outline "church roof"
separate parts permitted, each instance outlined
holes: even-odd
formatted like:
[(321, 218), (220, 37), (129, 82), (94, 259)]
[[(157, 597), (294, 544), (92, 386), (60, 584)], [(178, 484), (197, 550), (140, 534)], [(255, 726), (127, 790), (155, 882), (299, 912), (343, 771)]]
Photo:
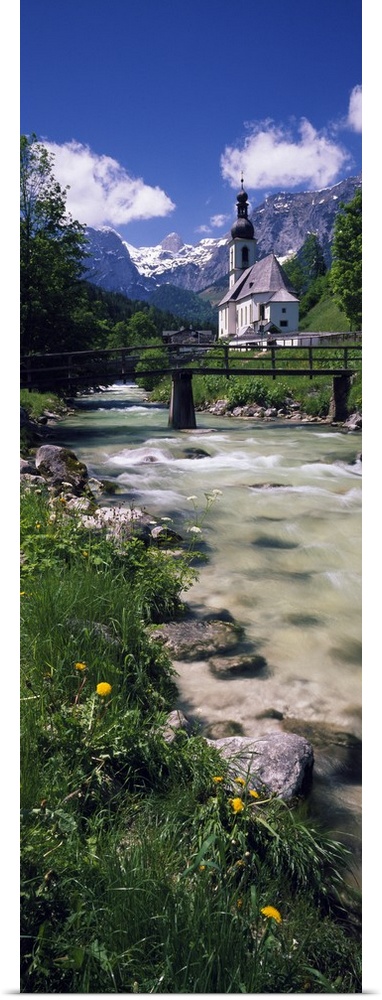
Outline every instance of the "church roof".
[(287, 276), (274, 254), (270, 254), (244, 271), (228, 293), (224, 296), (219, 305), (233, 300), (238, 301), (251, 295), (265, 293), (268, 300), (283, 301), (298, 300)]

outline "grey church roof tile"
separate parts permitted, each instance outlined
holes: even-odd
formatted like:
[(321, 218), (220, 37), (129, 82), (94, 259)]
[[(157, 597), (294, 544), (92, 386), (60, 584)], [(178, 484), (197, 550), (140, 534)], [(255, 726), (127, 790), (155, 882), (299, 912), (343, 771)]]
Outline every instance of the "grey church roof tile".
[[(269, 300), (276, 297), (278, 301), (296, 299), (293, 288), (286, 275), (273, 253), (255, 263), (252, 267), (245, 270), (238, 280), (220, 302), (219, 306), (233, 300), (239, 300), (251, 295), (271, 292), (279, 294), (269, 296)], [(284, 299), (285, 293), (289, 293), (289, 297)]]

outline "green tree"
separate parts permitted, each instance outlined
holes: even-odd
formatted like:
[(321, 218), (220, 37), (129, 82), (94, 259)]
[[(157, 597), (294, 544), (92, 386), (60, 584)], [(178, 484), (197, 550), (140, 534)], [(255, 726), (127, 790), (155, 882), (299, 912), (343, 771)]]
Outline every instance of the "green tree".
[(284, 263), (283, 268), (289, 279), (297, 295), (300, 297), (305, 294), (310, 287), (312, 283), (323, 277), (327, 272), (327, 268), (322, 247), (315, 233), (310, 233), (306, 238), (303, 245), (300, 249), (297, 254)]
[(304, 289), (305, 281), (305, 275), (297, 254), (296, 254), (283, 264), (283, 269), (298, 297), (301, 295)]
[(332, 249), (332, 265), (330, 273), (330, 281), (333, 292), (340, 306), (346, 314), (352, 330), (360, 330), (362, 323), (362, 191), (358, 190), (351, 202), (346, 204), (342, 203), (335, 221)]
[(80, 280), (83, 274), (86, 240), (83, 227), (66, 212), (66, 191), (62, 189), (53, 176), (53, 157), (37, 139), (36, 134), (21, 137), (20, 164), (20, 268), (21, 318), (21, 347), (24, 352), (40, 352), (88, 346), (82, 342), (78, 343), (81, 326), (78, 319), (78, 312), (83, 302), (83, 285)]
[(305, 240), (303, 245), (300, 250), (298, 255), (305, 278), (306, 288), (313, 281), (326, 274), (327, 268), (322, 247), (316, 234), (314, 233), (309, 233)]
[(143, 346), (149, 343), (154, 339), (158, 337), (158, 329), (150, 317), (144, 311), (138, 311), (130, 318), (128, 325), (128, 343), (130, 344)]

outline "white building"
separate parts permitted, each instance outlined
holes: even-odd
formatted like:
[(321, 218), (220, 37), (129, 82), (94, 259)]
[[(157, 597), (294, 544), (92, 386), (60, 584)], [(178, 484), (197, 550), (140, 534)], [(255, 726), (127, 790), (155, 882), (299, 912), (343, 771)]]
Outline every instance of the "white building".
[(237, 198), (237, 218), (231, 229), (231, 240), (229, 244), (229, 290), (219, 304), (219, 319), (218, 334), (219, 338), (234, 341), (234, 345), (244, 345), (259, 341), (269, 335), (285, 337), (298, 331), (299, 315), (299, 302), (286, 274), (273, 253), (255, 263), (256, 243), (253, 225), (248, 216), (248, 197), (243, 188), (243, 180)]

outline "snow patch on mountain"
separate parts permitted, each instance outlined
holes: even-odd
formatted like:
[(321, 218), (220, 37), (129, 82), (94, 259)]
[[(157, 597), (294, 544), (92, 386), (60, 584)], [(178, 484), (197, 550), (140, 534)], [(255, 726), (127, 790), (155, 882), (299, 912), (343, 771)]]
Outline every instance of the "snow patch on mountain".
[(124, 244), (130, 257), (141, 276), (152, 278), (161, 277), (167, 272), (173, 273), (179, 268), (184, 268), (185, 264), (190, 265), (195, 265), (199, 268), (204, 268), (212, 259), (219, 248), (228, 246), (228, 237), (220, 238), (205, 238), (195, 245), (185, 244), (177, 233), (171, 233), (161, 243), (153, 247), (143, 247), (137, 248), (126, 242)]

